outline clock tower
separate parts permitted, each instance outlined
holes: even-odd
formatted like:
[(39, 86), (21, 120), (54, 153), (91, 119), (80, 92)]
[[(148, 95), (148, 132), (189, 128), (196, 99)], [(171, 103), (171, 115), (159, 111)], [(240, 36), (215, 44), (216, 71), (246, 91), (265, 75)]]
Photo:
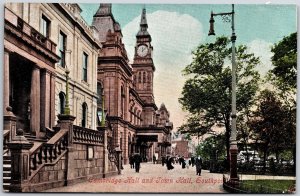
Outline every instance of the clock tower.
[(133, 72), (133, 78), (134, 86), (136, 91), (144, 102), (146, 107), (144, 109), (144, 118), (145, 116), (144, 123), (146, 125), (154, 125), (155, 111), (157, 110), (157, 106), (155, 104), (153, 93), (153, 79), (155, 68), (152, 57), (153, 55), (153, 48), (151, 44), (151, 37), (148, 31), (148, 26), (146, 16), (146, 10), (147, 9), (143, 8), (140, 24), (140, 28), (136, 36), (135, 52), (132, 66)]
[(152, 57), (153, 53), (153, 48), (151, 44), (151, 37), (148, 31), (148, 26), (146, 16), (146, 9), (144, 8), (142, 12), (140, 24), (140, 28), (136, 36), (136, 40), (135, 51), (132, 67), (133, 68), (134, 80), (135, 89), (146, 103), (154, 103), (153, 88), (153, 79), (155, 68)]

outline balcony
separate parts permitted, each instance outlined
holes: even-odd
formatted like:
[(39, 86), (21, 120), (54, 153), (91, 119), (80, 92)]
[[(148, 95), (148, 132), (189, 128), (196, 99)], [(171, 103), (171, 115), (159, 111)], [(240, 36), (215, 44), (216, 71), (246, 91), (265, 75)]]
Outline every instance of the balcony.
[(20, 38), (32, 47), (42, 52), (55, 61), (59, 61), (59, 57), (56, 54), (56, 44), (48, 38), (44, 36), (19, 17), (11, 11), (9, 9), (5, 8), (5, 30), (6, 30), (16, 35), (16, 36)]

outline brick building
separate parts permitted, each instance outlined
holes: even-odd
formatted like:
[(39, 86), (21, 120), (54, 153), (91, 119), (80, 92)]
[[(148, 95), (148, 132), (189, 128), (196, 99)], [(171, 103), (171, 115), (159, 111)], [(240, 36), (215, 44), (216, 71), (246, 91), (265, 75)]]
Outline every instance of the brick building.
[[(125, 47), (122, 41), (122, 33), (119, 23), (115, 20), (111, 10), (111, 4), (100, 4), (99, 10), (95, 13), (92, 24), (98, 31), (98, 39), (102, 46), (99, 54), (98, 63), (98, 76), (99, 98), (102, 91), (104, 94), (106, 115), (113, 129), (113, 142), (115, 146), (118, 144), (123, 152), (124, 164), (128, 163), (128, 157), (133, 153), (140, 153), (144, 159), (151, 160), (155, 153), (160, 157), (168, 151), (170, 151), (170, 147), (172, 124), (169, 120), (169, 113), (163, 103), (159, 111), (154, 100), (153, 89), (153, 79), (155, 68), (153, 60), (153, 48), (151, 44), (151, 36), (147, 30), (148, 26), (146, 18), (146, 9), (143, 9), (141, 16), (140, 28), (136, 36), (136, 43), (133, 64), (129, 64), (129, 61)], [(101, 115), (101, 103), (98, 107)]]
[[(78, 4), (64, 3), (6, 3), (4, 14), (4, 105), (3, 109), (4, 115), (3, 144), (4, 173), (3, 177), (4, 189), (16, 192), (33, 192), (80, 182), (92, 177), (104, 177), (120, 173), (120, 164), (122, 155), (124, 164), (128, 163), (128, 157), (133, 153), (140, 153), (145, 160), (151, 160), (153, 155), (157, 155), (159, 160), (162, 155), (170, 152), (172, 124), (169, 120), (169, 113), (164, 104), (158, 108), (154, 100), (153, 89), (153, 78), (155, 69), (152, 53), (151, 37), (147, 30), (146, 9), (142, 11), (140, 29), (137, 33), (136, 40), (135, 54), (133, 64), (129, 64), (125, 47), (122, 41), (122, 34), (120, 26), (115, 20), (111, 11), (111, 4), (101, 4), (94, 16), (92, 26), (87, 25), (80, 14), (81, 10)], [(119, 148), (123, 151), (118, 154)]]

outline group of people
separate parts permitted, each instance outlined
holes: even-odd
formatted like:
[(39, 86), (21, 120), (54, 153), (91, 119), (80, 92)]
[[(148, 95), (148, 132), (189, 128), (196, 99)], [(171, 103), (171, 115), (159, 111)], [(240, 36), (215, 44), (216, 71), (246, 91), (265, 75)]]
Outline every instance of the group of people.
[(137, 154), (133, 154), (129, 157), (129, 161), (130, 167), (131, 169), (135, 169), (136, 172), (139, 173), (140, 167), (140, 165), (142, 161), (142, 156), (141, 158), (140, 154), (136, 153)]
[[(174, 168), (173, 164), (178, 163), (182, 166), (182, 169), (186, 169), (185, 168), (189, 169), (189, 166), (193, 166), (192, 167), (196, 166), (196, 175), (201, 175), (202, 163), (202, 158), (199, 156), (195, 158), (196, 157), (191, 157), (191, 159), (185, 159), (185, 157), (184, 156), (178, 157), (166, 156), (162, 156), (161, 161), (162, 159), (162, 166), (164, 166), (166, 164), (167, 169), (170, 170), (174, 169)], [(139, 173), (140, 167), (140, 165), (142, 161), (142, 157), (137, 153), (134, 154), (132, 154), (129, 158), (130, 169), (135, 169), (136, 172)], [(157, 162), (156, 156), (154, 154), (153, 159), (153, 163), (156, 164)]]
[(201, 175), (202, 163), (202, 158), (199, 156), (195, 158), (196, 157), (191, 157), (191, 159), (185, 159), (184, 156), (178, 157), (166, 156), (162, 156), (162, 166), (164, 166), (166, 164), (168, 170), (170, 170), (174, 169), (174, 166), (171, 164), (179, 163), (182, 167), (182, 169), (186, 169), (185, 168), (189, 169), (189, 166), (193, 166), (192, 167), (196, 166), (196, 175)]

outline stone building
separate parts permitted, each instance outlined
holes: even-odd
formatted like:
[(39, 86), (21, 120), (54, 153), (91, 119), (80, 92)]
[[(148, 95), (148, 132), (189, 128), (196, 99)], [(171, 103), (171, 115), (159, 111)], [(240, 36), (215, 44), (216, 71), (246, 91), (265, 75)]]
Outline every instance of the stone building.
[(142, 11), (140, 29), (136, 36), (135, 57), (130, 65), (125, 47), (122, 41), (122, 33), (119, 23), (115, 20), (111, 11), (111, 4), (100, 4), (99, 10), (95, 13), (91, 27), (80, 17), (81, 9), (78, 4), (64, 3), (6, 3), (4, 14), (4, 127), (3, 131), (4, 165), (4, 188), (16, 192), (32, 192), (75, 183), (85, 180), (91, 177), (104, 177), (120, 173), (121, 159), (126, 164), (130, 155), (134, 153), (140, 153), (145, 161), (150, 161), (155, 154), (160, 161), (160, 156), (170, 153), (172, 123), (169, 120), (169, 113), (164, 104), (158, 109), (154, 100), (153, 89), (153, 78), (155, 69), (152, 52), (151, 37), (147, 30), (146, 9)]
[(153, 60), (153, 48), (151, 44), (151, 36), (147, 30), (148, 26), (146, 18), (146, 9), (144, 8), (141, 15), (140, 28), (136, 36), (136, 43), (133, 64), (129, 64), (129, 61), (125, 47), (122, 41), (122, 32), (119, 24), (114, 18), (111, 8), (112, 4), (100, 4), (99, 10), (95, 13), (92, 25), (98, 30), (99, 34), (98, 40), (102, 43), (102, 47), (100, 50), (98, 61), (98, 86), (101, 87), (100, 93), (104, 92), (105, 107), (107, 118), (112, 125), (113, 133), (113, 142), (115, 146), (119, 145), (123, 153), (124, 164), (128, 163), (129, 156), (134, 153), (140, 153), (145, 160), (152, 160), (153, 155), (157, 155), (159, 159), (163, 154), (170, 153), (172, 123), (169, 120), (169, 113), (164, 104), (158, 109), (154, 100), (153, 89), (153, 79), (155, 68)]
[(45, 3), (6, 3), (4, 14), (4, 127), (3, 131), (4, 165), (4, 189), (16, 192), (28, 191), (32, 192), (79, 182), (91, 177), (102, 177), (117, 174), (117, 163), (115, 154), (108, 156), (112, 151), (107, 142), (110, 134), (110, 128), (101, 127), (97, 130), (97, 79), (98, 52), (102, 45), (96, 38), (97, 30), (87, 25), (80, 15), (81, 10), (78, 4), (60, 3), (49, 4)]
[(74, 124), (84, 127), (96, 129), (97, 93), (97, 65), (98, 51), (102, 45), (94, 38), (95, 31), (85, 23), (80, 15), (81, 9), (77, 4), (48, 4), (26, 3), (6, 3), (5, 14), (7, 20), (16, 20), (11, 22), (16, 24), (16, 30), (6, 25), (8, 27), (4, 37), (5, 59), (5, 77), (9, 83), (6, 83), (4, 96), (5, 106), (12, 105), (13, 112), (19, 120), (18, 124), (25, 132), (29, 132), (37, 137), (44, 137), (46, 128), (52, 128), (55, 124), (58, 114), (63, 113), (65, 103), (66, 89), (66, 70), (69, 70), (69, 102), (71, 114), (76, 117)]

